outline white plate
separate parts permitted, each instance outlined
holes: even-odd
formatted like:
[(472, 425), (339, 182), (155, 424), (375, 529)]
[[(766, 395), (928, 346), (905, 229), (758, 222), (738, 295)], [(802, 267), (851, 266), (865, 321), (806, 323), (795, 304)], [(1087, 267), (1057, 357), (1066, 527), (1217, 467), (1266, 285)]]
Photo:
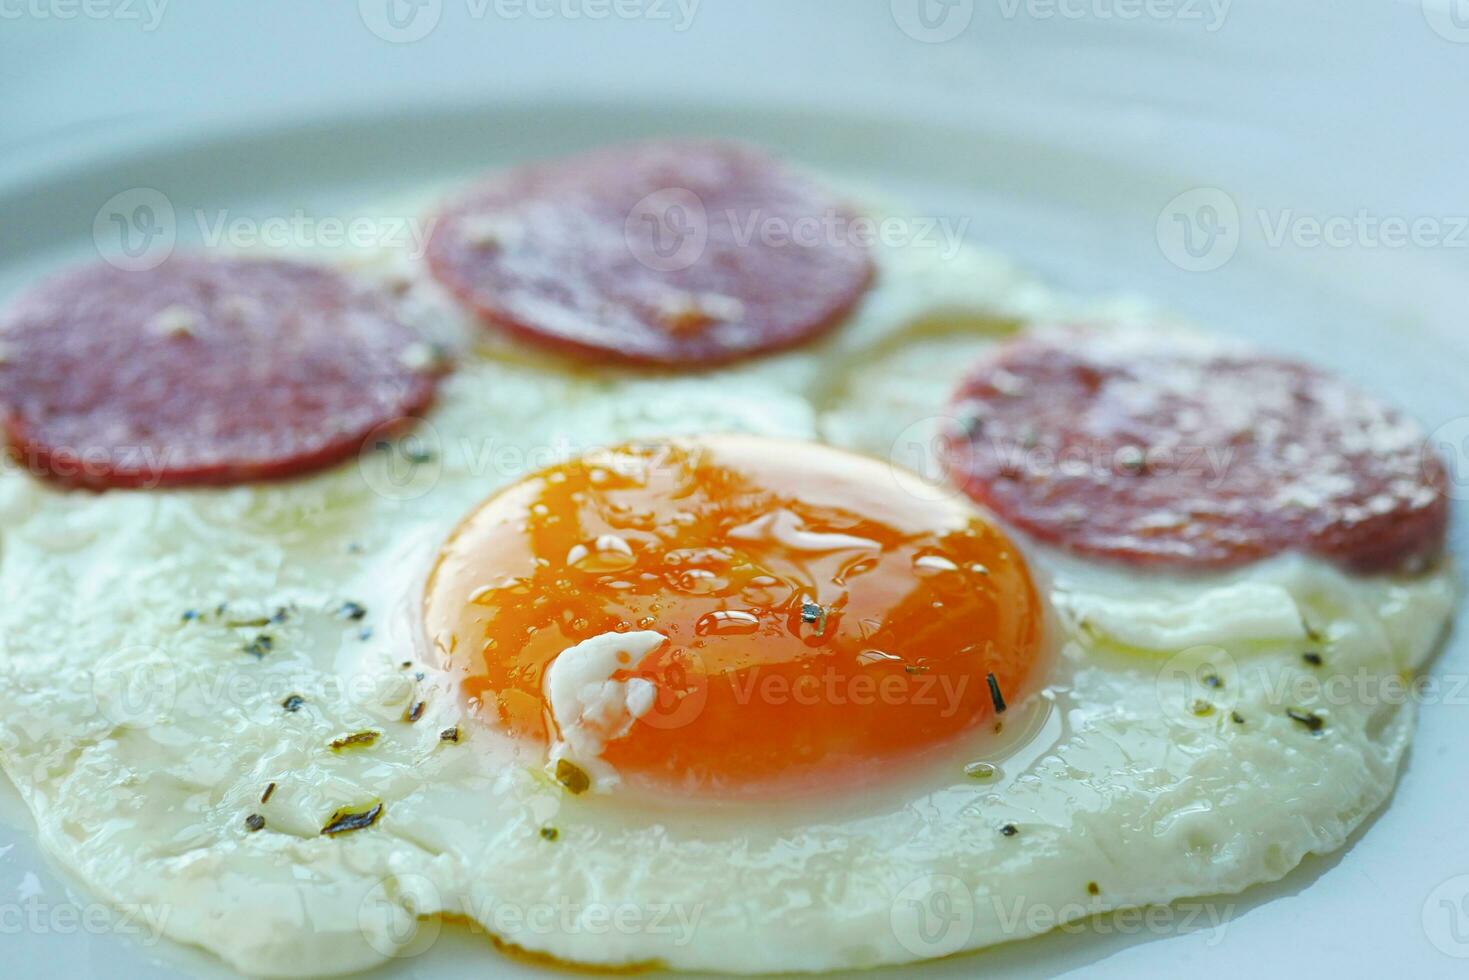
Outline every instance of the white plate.
[[(845, 19), (752, 2), (741, 15), (711, 6), (674, 45), (652, 25), (605, 25), (618, 45), (600, 44), (586, 22), (498, 22), (494, 54), (448, 2), (436, 33), (407, 46), (372, 37), (354, 13), (296, 24), (197, 8), (169, 10), (155, 35), (133, 36), (124, 24), (6, 23), (6, 46), (22, 35), (35, 42), (12, 62), (39, 71), (7, 99), (8, 129), (0, 135), (0, 299), (59, 262), (94, 255), (93, 224), (113, 195), (150, 187), (173, 205), (180, 243), (198, 240), (197, 208), (211, 215), (350, 217), (355, 207), (506, 162), (644, 134), (682, 132), (748, 137), (807, 162), (889, 187), (918, 214), (970, 219), (968, 237), (1010, 253), (1059, 284), (1082, 291), (1139, 291), (1211, 325), (1326, 364), (1397, 400), (1456, 441), (1460, 496), (1469, 497), (1469, 415), (1468, 234), (1461, 101), (1468, 46), (1451, 42), (1452, 22), (1399, 3), (1350, 17), (1315, 1), (1290, 12), (1237, 0), (1217, 33), (1179, 20), (1123, 23), (1095, 12), (1124, 6), (1088, 0), (1080, 17), (977, 13), (949, 43), (923, 43), (903, 33), (885, 0)], [(1222, 930), (1101, 920), (1087, 928), (924, 967), (920, 977), (1205, 974), (1460, 976), (1469, 953), (1469, 791), (1460, 754), (1469, 734), (1469, 644), (1453, 641), (1434, 669), (1453, 695), (1427, 707), (1396, 798), (1340, 855), (1310, 860), (1280, 883), (1212, 903), (1231, 915)], [(115, 935), (90, 899), (36, 853), (23, 807), (0, 788), (0, 926), (8, 975), (115, 978), (231, 975), (200, 953)], [(447, 932), (427, 956), (381, 971), (391, 976), (542, 975), (496, 956), (481, 939)], [(1310, 243), (1311, 220), (1357, 216), (1421, 219), (1444, 243), (1390, 248), (1355, 226), (1342, 246)], [(179, 111), (202, 50), (222, 81), (212, 102)], [(255, 57), (284, 33), (291, 72), (267, 70)], [(547, 78), (603, 97), (527, 94)], [(1207, 239), (1204, 206), (1242, 234)], [(76, 128), (88, 119), (140, 112), (126, 127)], [(290, 108), (302, 90), (327, 109)], [(434, 94), (483, 86), (474, 100)], [(1469, 554), (1462, 521), (1456, 524), (1455, 551)], [(1297, 237), (1272, 242), (1282, 219)], [(1180, 249), (1190, 221), (1196, 255)]]

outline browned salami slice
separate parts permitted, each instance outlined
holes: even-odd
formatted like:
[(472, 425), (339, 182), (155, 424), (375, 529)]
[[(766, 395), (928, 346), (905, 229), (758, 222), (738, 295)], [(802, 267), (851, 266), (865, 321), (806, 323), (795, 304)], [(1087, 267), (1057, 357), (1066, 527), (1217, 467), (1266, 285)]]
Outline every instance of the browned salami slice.
[(967, 493), (1036, 538), (1077, 552), (1139, 565), (1205, 569), (1230, 567), (1287, 551), (1303, 551), (1362, 573), (1411, 569), (1435, 558), (1443, 549), (1448, 517), (1446, 470), (1439, 459), (1425, 452), (1426, 435), (1413, 421), (1345, 382), (1306, 365), (1177, 333), (1054, 329), (1036, 332), (1011, 343), (977, 366), (961, 386), (954, 403), (961, 430), (950, 434), (953, 473)]
[(437, 382), (424, 348), (382, 297), (327, 269), (293, 262), (175, 257), (149, 272), (125, 271), (101, 263), (71, 271), (36, 286), (0, 315), (0, 392), (11, 453), (39, 474), (70, 485), (97, 488), (224, 484), (294, 476), (331, 464), (356, 453), (369, 433), (422, 412), (431, 401)]
[(662, 141), (615, 147), (564, 160), (520, 168), (490, 179), (448, 207), (435, 223), (426, 256), (435, 277), (484, 320), (531, 341), (593, 359), (664, 365), (711, 365), (799, 344), (838, 324), (862, 297), (874, 274), (862, 228), (833, 194), (761, 153), (742, 146), (714, 142)]

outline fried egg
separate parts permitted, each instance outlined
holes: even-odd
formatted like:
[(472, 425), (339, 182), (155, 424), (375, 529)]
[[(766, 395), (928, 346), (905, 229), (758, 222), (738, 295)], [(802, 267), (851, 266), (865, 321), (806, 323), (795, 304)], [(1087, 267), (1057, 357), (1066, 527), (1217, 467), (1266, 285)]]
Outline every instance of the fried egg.
[[(107, 900), (157, 908), (162, 929), (254, 976), (333, 975), (424, 952), (449, 918), (507, 945), (575, 964), (735, 972), (820, 971), (909, 963), (1026, 937), (1082, 915), (1238, 890), (1283, 876), (1308, 853), (1335, 850), (1389, 794), (1413, 725), (1413, 700), (1384, 694), (1424, 665), (1456, 601), (1451, 570), (1360, 579), (1299, 556), (1185, 580), (1068, 559), (1024, 540), (923, 471), (949, 387), (976, 353), (1030, 319), (1089, 309), (1093, 319), (1124, 321), (1135, 311), (1057, 298), (997, 257), (970, 249), (953, 258), (913, 248), (879, 250), (880, 283), (848, 325), (817, 345), (698, 377), (584, 369), (475, 335), (434, 289), (389, 258), (353, 258), (360, 271), (402, 278), (423, 330), (463, 351), (436, 409), (412, 435), (371, 443), (356, 465), (289, 483), (204, 491), (62, 494), (20, 472), (0, 473), (0, 759), (33, 813), (42, 845)], [(811, 650), (831, 651), (834, 671), (813, 676)]]

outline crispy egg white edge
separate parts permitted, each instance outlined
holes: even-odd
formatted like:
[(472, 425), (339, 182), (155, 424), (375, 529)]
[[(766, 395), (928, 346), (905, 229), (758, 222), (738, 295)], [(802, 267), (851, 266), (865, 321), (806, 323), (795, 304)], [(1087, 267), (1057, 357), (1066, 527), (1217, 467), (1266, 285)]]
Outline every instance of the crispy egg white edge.
[[(1015, 905), (1081, 914), (1235, 890), (1283, 875), (1307, 853), (1333, 850), (1387, 797), (1412, 726), (1412, 706), (1329, 705), (1328, 736), (1313, 736), (1284, 715), (1273, 687), (1304, 670), (1287, 616), (1239, 619), (1238, 589), (1266, 590), (1276, 611), (1293, 605), (1331, 638), (1331, 669), (1384, 676), (1421, 667), (1456, 599), (1449, 571), (1410, 580), (1354, 580), (1306, 559), (1284, 558), (1230, 577), (1159, 586), (1152, 637), (1137, 634), (1139, 579), (1032, 550), (1037, 573), (1058, 611), (1052, 684), (1009, 714), (1022, 737), (999, 752), (979, 738), (974, 753), (999, 759), (1000, 776), (982, 785), (951, 769), (887, 795), (789, 808), (763, 826), (743, 810), (693, 807), (650, 813), (634, 801), (569, 799), (528, 760), (465, 717), (448, 678), (427, 668), (411, 619), (424, 567), (458, 517), (499, 484), (577, 451), (642, 435), (721, 429), (826, 440), (886, 457), (909, 427), (933, 423), (948, 389), (932, 372), (956, 370), (1016, 319), (1081, 316), (1117, 321), (1153, 315), (1132, 301), (1097, 309), (1054, 297), (996, 257), (969, 250), (950, 262), (910, 251), (883, 251), (879, 285), (849, 325), (813, 347), (717, 372), (719, 383), (628, 372), (611, 382), (469, 332), (426, 283), (411, 279), (408, 300), (429, 337), (474, 350), (421, 433), (434, 461), (409, 467), (388, 452), (294, 484), (166, 493), (59, 494), (18, 473), (0, 475), (0, 586), (11, 599), (0, 612), (0, 757), (35, 816), (43, 846), (105, 897), (166, 908), (165, 931), (258, 976), (342, 972), (377, 964), (416, 942), (412, 919), (439, 911), (474, 919), (509, 942), (569, 960), (758, 972), (833, 969), (909, 961), (1022, 937), (1057, 923), (1011, 915)], [(1232, 660), (1229, 709), (1252, 719), (1248, 731), (1234, 732), (1223, 704), (1207, 719), (1179, 710), (1166, 666), (1179, 651), (1139, 648), (1178, 639), (1218, 641)], [(933, 943), (903, 916), (939, 895), (968, 902), (969, 929)], [(374, 829), (330, 840), (319, 835), (326, 817), (376, 800), (388, 808)], [(242, 652), (259, 629), (228, 624), (268, 617), (279, 603), (294, 609), (259, 662)], [(332, 752), (331, 740), (364, 729), (383, 732), (372, 748)], [(401, 257), (353, 256), (352, 265), (402, 278)], [(1187, 633), (1223, 589), (1225, 615), (1204, 632)], [(596, 927), (593, 917), (633, 911), (638, 928)], [(338, 614), (349, 598), (370, 609), (361, 624)], [(306, 695), (301, 711), (287, 715), (279, 703), (290, 692)], [(259, 811), (268, 830), (250, 835), (242, 820)], [(428, 704), (418, 723), (402, 721), (416, 699)], [(457, 724), (464, 740), (445, 744), (438, 733)], [(1194, 623), (1168, 622), (1173, 601)], [(566, 920), (548, 902), (581, 909)], [(185, 607), (211, 614), (184, 624)]]

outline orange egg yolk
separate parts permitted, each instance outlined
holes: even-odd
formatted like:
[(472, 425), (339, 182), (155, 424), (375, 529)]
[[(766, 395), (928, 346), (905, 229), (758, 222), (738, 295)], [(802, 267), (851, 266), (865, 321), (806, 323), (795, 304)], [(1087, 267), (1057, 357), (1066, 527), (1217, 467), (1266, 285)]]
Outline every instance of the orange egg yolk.
[(656, 686), (656, 703), (606, 744), (602, 757), (625, 779), (656, 787), (719, 794), (785, 786), (811, 789), (866, 781), (883, 766), (938, 746), (995, 716), (993, 686), (1010, 699), (1024, 688), (1037, 660), (1042, 630), (1039, 598), (1019, 553), (1005, 535), (965, 501), (933, 498), (915, 478), (871, 459), (812, 444), (738, 436), (715, 436), (621, 447), (541, 471), (492, 497), (464, 521), (442, 550), (425, 592), (425, 628), (441, 658), (488, 717), (520, 738), (555, 742), (559, 728), (544, 688), (547, 669), (564, 650), (609, 632), (656, 631), (668, 639), (636, 662), (626, 659), (608, 680), (643, 678)]

